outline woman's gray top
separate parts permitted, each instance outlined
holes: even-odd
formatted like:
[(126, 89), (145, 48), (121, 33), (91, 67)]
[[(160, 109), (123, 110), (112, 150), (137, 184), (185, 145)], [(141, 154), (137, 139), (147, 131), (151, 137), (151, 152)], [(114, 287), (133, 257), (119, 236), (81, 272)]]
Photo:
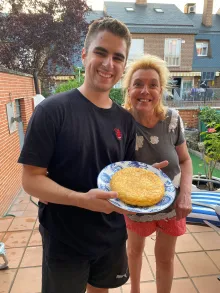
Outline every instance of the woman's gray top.
[[(148, 128), (142, 125), (137, 122), (136, 150), (136, 161), (144, 162), (150, 165), (160, 162), (164, 160), (168, 160), (169, 165), (162, 170), (172, 181), (177, 190), (177, 192), (180, 185), (181, 169), (180, 171), (179, 160), (175, 147), (182, 144), (185, 140), (184, 135), (184, 129), (182, 120), (178, 113), (178, 111), (174, 109), (168, 109), (165, 120), (159, 122), (152, 128)], [(148, 215), (140, 214), (134, 215), (130, 215), (129, 218), (134, 221), (141, 222), (171, 218), (175, 216), (175, 211), (172, 204), (171, 206), (162, 212), (154, 214)]]

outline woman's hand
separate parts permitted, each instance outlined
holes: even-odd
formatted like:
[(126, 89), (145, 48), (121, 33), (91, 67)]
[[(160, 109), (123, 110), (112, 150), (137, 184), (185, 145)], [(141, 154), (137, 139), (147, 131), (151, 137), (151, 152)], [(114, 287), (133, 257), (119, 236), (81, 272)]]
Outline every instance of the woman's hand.
[(179, 220), (183, 218), (187, 217), (188, 214), (191, 213), (192, 209), (191, 197), (191, 193), (189, 192), (181, 192), (180, 190), (180, 193), (177, 198), (174, 204), (174, 206), (176, 213), (176, 220)]
[(191, 198), (192, 176), (192, 162), (190, 157), (188, 151), (186, 144), (186, 141), (180, 145), (176, 146), (176, 149), (179, 160), (181, 172), (180, 189), (180, 193), (176, 200), (175, 204), (174, 205), (176, 212), (176, 219), (179, 220), (186, 217), (192, 210)]
[(152, 167), (156, 168), (157, 169), (161, 169), (166, 167), (166, 165), (167, 167), (169, 163), (166, 159), (165, 161), (162, 161), (158, 163), (153, 164)]

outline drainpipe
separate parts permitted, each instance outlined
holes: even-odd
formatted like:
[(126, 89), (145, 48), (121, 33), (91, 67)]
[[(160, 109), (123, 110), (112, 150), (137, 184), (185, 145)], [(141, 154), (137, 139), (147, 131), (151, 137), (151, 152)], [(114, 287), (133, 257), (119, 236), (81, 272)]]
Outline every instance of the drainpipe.
[(33, 75), (35, 87), (36, 95), (39, 94), (40, 94), (39, 84), (38, 79), (37, 73), (38, 72), (34, 71)]
[(39, 86), (38, 77), (37, 71), (34, 71), (33, 75), (35, 88), (36, 95), (33, 98), (33, 109), (42, 101), (46, 98), (45, 97), (41, 95)]

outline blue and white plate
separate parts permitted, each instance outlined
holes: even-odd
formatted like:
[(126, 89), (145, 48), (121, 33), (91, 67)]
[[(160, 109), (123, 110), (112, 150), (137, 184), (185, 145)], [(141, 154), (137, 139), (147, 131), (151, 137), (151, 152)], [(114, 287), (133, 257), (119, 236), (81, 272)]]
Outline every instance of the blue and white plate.
[(147, 164), (135, 161), (120, 161), (122, 162), (117, 162), (109, 165), (104, 168), (100, 173), (97, 180), (98, 188), (105, 191), (110, 191), (110, 181), (113, 174), (120, 170), (124, 168), (131, 167), (142, 168), (153, 172), (159, 176), (164, 183), (165, 189), (165, 194), (161, 201), (155, 205), (148, 207), (140, 207), (126, 204), (119, 199), (118, 198), (109, 200), (112, 204), (122, 209), (133, 212), (138, 213), (145, 213), (147, 214), (160, 212), (170, 206), (173, 202), (175, 198), (176, 192), (175, 188), (168, 176), (161, 171)]

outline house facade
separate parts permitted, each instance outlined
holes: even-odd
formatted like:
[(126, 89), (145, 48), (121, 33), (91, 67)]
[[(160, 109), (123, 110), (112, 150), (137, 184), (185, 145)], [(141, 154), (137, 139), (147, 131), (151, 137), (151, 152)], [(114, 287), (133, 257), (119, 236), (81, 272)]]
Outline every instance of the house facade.
[[(184, 13), (174, 4), (166, 4), (150, 3), (146, 0), (134, 0), (134, 2), (116, 2), (104, 1), (104, 7), (103, 11), (92, 11), (87, 16), (88, 23), (96, 19), (106, 16), (110, 16), (118, 19), (125, 23), (129, 29), (132, 35), (132, 42), (130, 52), (128, 58), (128, 64), (134, 60), (145, 54), (154, 54), (165, 60), (171, 73), (170, 92), (177, 99), (194, 99), (197, 95), (201, 98), (206, 91), (210, 91), (213, 98), (213, 91), (206, 88), (212, 88), (219, 89), (219, 98), (220, 96), (220, 59), (219, 55), (220, 41), (220, 12), (214, 15), (212, 14), (213, 6), (213, 0), (204, 0), (204, 10), (203, 14), (196, 14), (196, 5), (192, 3), (185, 4)], [(82, 69), (82, 64), (79, 60), (75, 61), (73, 56), (73, 63), (78, 68)], [(57, 79), (65, 80), (71, 77), (67, 76), (57, 77)], [(114, 86), (121, 88), (121, 80)]]
[[(178, 95), (181, 95), (181, 88), (184, 88), (190, 79), (190, 75), (193, 75), (192, 71), (194, 44), (195, 36), (198, 32), (198, 29), (194, 27), (193, 22), (173, 4), (162, 4), (146, 3), (148, 2), (143, 0), (141, 1), (137, 0), (134, 2), (115, 2), (105, 1), (104, 4), (103, 16), (110, 16), (120, 20), (126, 24), (132, 35), (132, 42), (128, 59), (128, 64), (134, 60), (145, 54), (154, 54), (160, 57), (166, 61), (169, 67), (171, 73), (172, 81), (176, 86)], [(94, 19), (94, 15), (98, 12), (92, 12), (88, 18)], [(121, 82), (120, 81), (115, 87), (121, 87)]]
[(201, 83), (202, 81), (206, 81), (209, 87), (220, 88), (220, 79), (219, 75), (220, 67), (220, 56), (219, 52), (220, 44), (220, 8), (216, 14), (212, 15), (213, 4), (213, 0), (204, 0), (204, 10), (203, 14), (190, 13), (188, 16), (193, 22), (195, 26), (198, 30), (198, 34), (195, 36), (195, 40), (193, 58), (193, 63), (192, 67), (194, 72), (200, 72), (201, 75), (195, 77), (194, 83), (197, 84)]
[[(218, 53), (220, 45), (220, 14), (212, 15), (213, 4), (213, 0), (204, 0), (204, 10), (203, 14), (196, 14), (196, 7), (194, 3), (187, 3), (184, 8), (184, 13), (177, 8), (174, 4), (158, 4), (150, 3), (146, 0), (137, 0), (133, 3), (129, 2), (104, 2), (104, 14), (118, 19), (124, 22), (128, 27), (132, 35), (132, 43), (128, 63), (144, 54), (154, 54), (165, 60), (171, 73), (171, 83), (177, 98), (182, 99), (186, 98), (192, 88), (200, 88), (201, 83), (205, 82), (205, 87), (211, 87), (220, 88), (220, 79), (219, 75), (220, 67), (220, 58)], [(207, 51), (202, 46), (208, 46)]]

